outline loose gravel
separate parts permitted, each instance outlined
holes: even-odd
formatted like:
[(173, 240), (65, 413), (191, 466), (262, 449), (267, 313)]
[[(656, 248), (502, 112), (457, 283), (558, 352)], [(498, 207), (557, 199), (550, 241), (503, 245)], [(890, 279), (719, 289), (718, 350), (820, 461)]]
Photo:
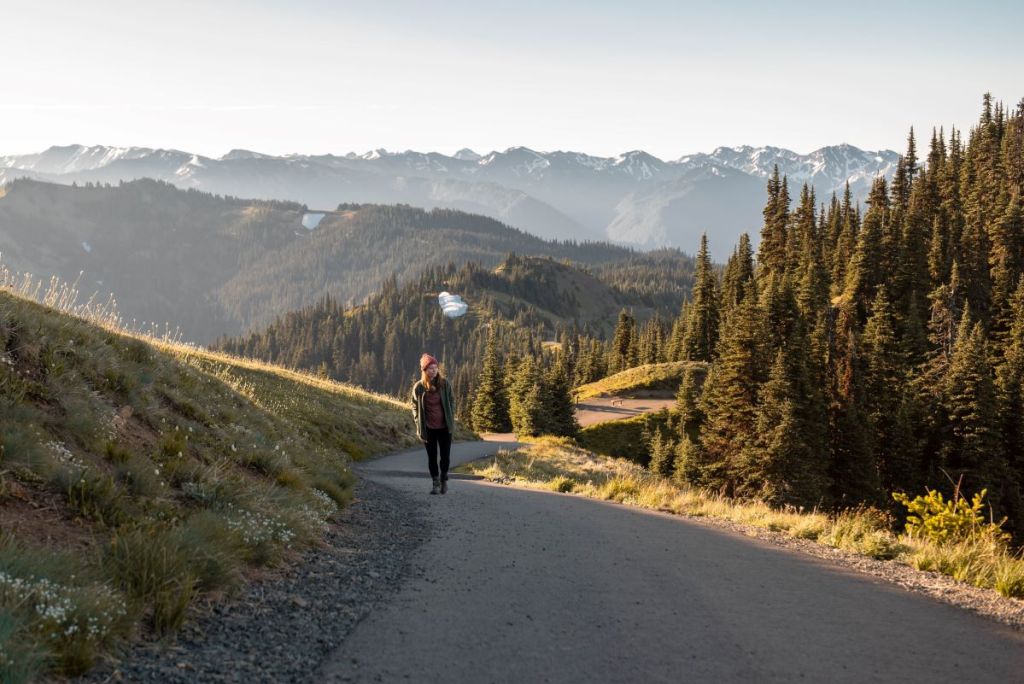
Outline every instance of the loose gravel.
[(118, 661), (101, 665), (80, 682), (149, 682), (172, 683), (217, 682), (309, 682), (319, 664), (374, 607), (394, 594), (404, 579), (424, 572), (411, 562), (414, 552), (431, 534), (428, 522), (410, 497), (363, 478), (356, 487), (356, 500), (341, 513), (325, 538), (325, 546), (310, 552), (286, 571), (245, 587), (240, 596), (211, 605), (203, 614), (193, 617), (171, 643), (135, 643)]

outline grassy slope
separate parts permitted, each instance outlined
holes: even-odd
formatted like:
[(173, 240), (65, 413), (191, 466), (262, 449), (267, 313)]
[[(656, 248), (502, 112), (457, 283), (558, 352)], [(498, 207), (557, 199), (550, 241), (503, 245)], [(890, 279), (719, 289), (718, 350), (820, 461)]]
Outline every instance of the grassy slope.
[(575, 391), (575, 396), (580, 400), (604, 396), (619, 396), (646, 390), (662, 390), (675, 392), (678, 388), (687, 365), (692, 362), (681, 361), (655, 364), (648, 364), (629, 369), (612, 375), (595, 382), (580, 386)]
[(350, 499), (353, 481), (348, 462), (416, 444), (407, 407), (399, 402), (303, 374), (188, 348), (135, 338), (62, 314), (0, 289), (0, 681), (32, 680), (41, 671), (76, 673), (89, 668), (96, 656), (134, 633), (166, 633), (179, 627), (191, 602), (201, 593), (231, 591), (252, 568), (285, 562), (319, 539), (329, 516)]
[(863, 554), (878, 559), (904, 563), (920, 570), (940, 572), (977, 586), (994, 589), (1004, 596), (1024, 598), (1024, 559), (991, 535), (980, 534), (957, 541), (939, 543), (920, 536), (893, 533), (892, 523), (885, 514), (873, 509), (848, 510), (832, 515), (814, 511), (773, 509), (765, 503), (733, 500), (691, 488), (650, 472), (638, 465), (625, 460), (595, 455), (563, 439), (546, 438), (515, 451), (502, 451), (492, 459), (484, 459), (461, 466), (456, 470), (482, 476), (490, 480), (525, 487), (575, 494), (688, 516), (706, 516), (785, 533), (795, 537)]

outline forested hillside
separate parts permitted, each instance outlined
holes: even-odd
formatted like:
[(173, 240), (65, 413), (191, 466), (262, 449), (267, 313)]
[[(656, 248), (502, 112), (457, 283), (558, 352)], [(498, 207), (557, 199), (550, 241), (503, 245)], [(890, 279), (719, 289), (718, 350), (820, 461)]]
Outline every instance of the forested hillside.
[(892, 184), (877, 178), (863, 217), (847, 201), (833, 199), (822, 211), (814, 194), (804, 187), (792, 212), (786, 178), (771, 177), (757, 265), (748, 251), (737, 251), (720, 280), (707, 271), (698, 275), (690, 318), (708, 344), (688, 349), (687, 359), (711, 362), (706, 381), (686, 378), (680, 391), (681, 430), (671, 436), (678, 444), (675, 460), (662, 468), (689, 482), (731, 494), (802, 506), (868, 504), (892, 505), (891, 491), (919, 492), (927, 485), (949, 491), (960, 480), (964, 492), (986, 491), (996, 514), (1009, 516), (1017, 532), (1023, 529), (1024, 439), (1024, 214), (1024, 102), (1011, 112), (986, 96), (980, 120), (965, 138), (958, 130), (934, 131), (922, 160), (913, 131)]
[(327, 295), (345, 304), (359, 304), (391, 276), (401, 284), (427, 266), (472, 260), (493, 268), (510, 252), (572, 259), (578, 263), (596, 265), (632, 258), (634, 251), (605, 244), (548, 242), (485, 217), (451, 210), (426, 211), (406, 206), (342, 205), (338, 214), (327, 215), (314, 231), (301, 226), (301, 204), (245, 200), (177, 189), (168, 183), (146, 180), (110, 185), (62, 186), (19, 179), (7, 185), (0, 196), (0, 253), (8, 268), (46, 278), (55, 275), (68, 282), (76, 281), (84, 295), (112, 293), (126, 321), (169, 323), (188, 340), (206, 343), (224, 335), (237, 335), (268, 324), (281, 314), (313, 304)]
[[(413, 281), (401, 286), (393, 277), (364, 305), (348, 310), (333, 298), (325, 298), (315, 306), (286, 315), (261, 332), (221, 342), (222, 348), (243, 355), (266, 359), (293, 367), (310, 369), (381, 391), (403, 394), (417, 373), (416, 361), (423, 350), (437, 354), (450, 371), (460, 398), (472, 398), (481, 369), (489, 327), (495, 327), (504, 359), (528, 356), (543, 361), (542, 342), (560, 339), (577, 349), (590, 343), (600, 348), (602, 374), (605, 367), (602, 340), (611, 336), (613, 325), (621, 309), (631, 308), (637, 316), (658, 325), (679, 308), (692, 280), (692, 259), (674, 251), (638, 256), (618, 265), (606, 264), (595, 273), (550, 259), (510, 255), (493, 271), (476, 263), (427, 268)], [(458, 319), (445, 318), (436, 299), (441, 290), (457, 293), (469, 304), (469, 313)], [(632, 283), (630, 290), (606, 283)], [(469, 403), (463, 402), (464, 415), (468, 415)]]

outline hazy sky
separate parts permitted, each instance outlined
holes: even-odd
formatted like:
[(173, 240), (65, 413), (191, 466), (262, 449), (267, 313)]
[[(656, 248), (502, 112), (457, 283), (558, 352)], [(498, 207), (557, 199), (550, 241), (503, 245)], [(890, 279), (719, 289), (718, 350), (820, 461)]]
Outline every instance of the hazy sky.
[(418, 149), (451, 153), (464, 146), (483, 152), (515, 145), (609, 155), (640, 148), (667, 159), (724, 145), (777, 145), (803, 152), (844, 141), (865, 148), (903, 148), (907, 129), (955, 124), (966, 129), (976, 120), (984, 90), (1013, 106), (1024, 96), (1024, 51), (1020, 46), (1024, 2), (954, 2), (678, 2), (585, 0), (490, 2), (259, 0), (236, 1), (0, 0), (5, 66), (0, 97), (0, 154), (23, 153), (69, 143), (170, 147), (216, 156), (238, 147), (278, 154)]

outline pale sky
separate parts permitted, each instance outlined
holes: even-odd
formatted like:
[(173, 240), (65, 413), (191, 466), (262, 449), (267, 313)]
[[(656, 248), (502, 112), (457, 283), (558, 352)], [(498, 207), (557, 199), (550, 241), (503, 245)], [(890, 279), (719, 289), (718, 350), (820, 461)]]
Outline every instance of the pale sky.
[(968, 129), (976, 120), (985, 90), (1012, 107), (1024, 97), (1024, 50), (1020, 46), (1024, 3), (999, 0), (974, 2), (769, 2), (679, 2), (586, 0), (473, 2), (270, 0), (235, 1), (0, 0), (0, 28), (5, 60), (0, 98), (0, 154), (24, 153), (70, 143), (175, 148), (216, 157), (238, 147), (274, 154), (363, 152), (375, 148), (451, 152), (466, 146), (481, 152), (521, 145), (540, 150), (572, 150), (607, 156), (638, 148), (667, 159), (724, 145), (776, 145), (804, 153), (825, 145), (847, 142), (866, 149), (902, 148), (911, 124), (926, 138), (934, 124)]

